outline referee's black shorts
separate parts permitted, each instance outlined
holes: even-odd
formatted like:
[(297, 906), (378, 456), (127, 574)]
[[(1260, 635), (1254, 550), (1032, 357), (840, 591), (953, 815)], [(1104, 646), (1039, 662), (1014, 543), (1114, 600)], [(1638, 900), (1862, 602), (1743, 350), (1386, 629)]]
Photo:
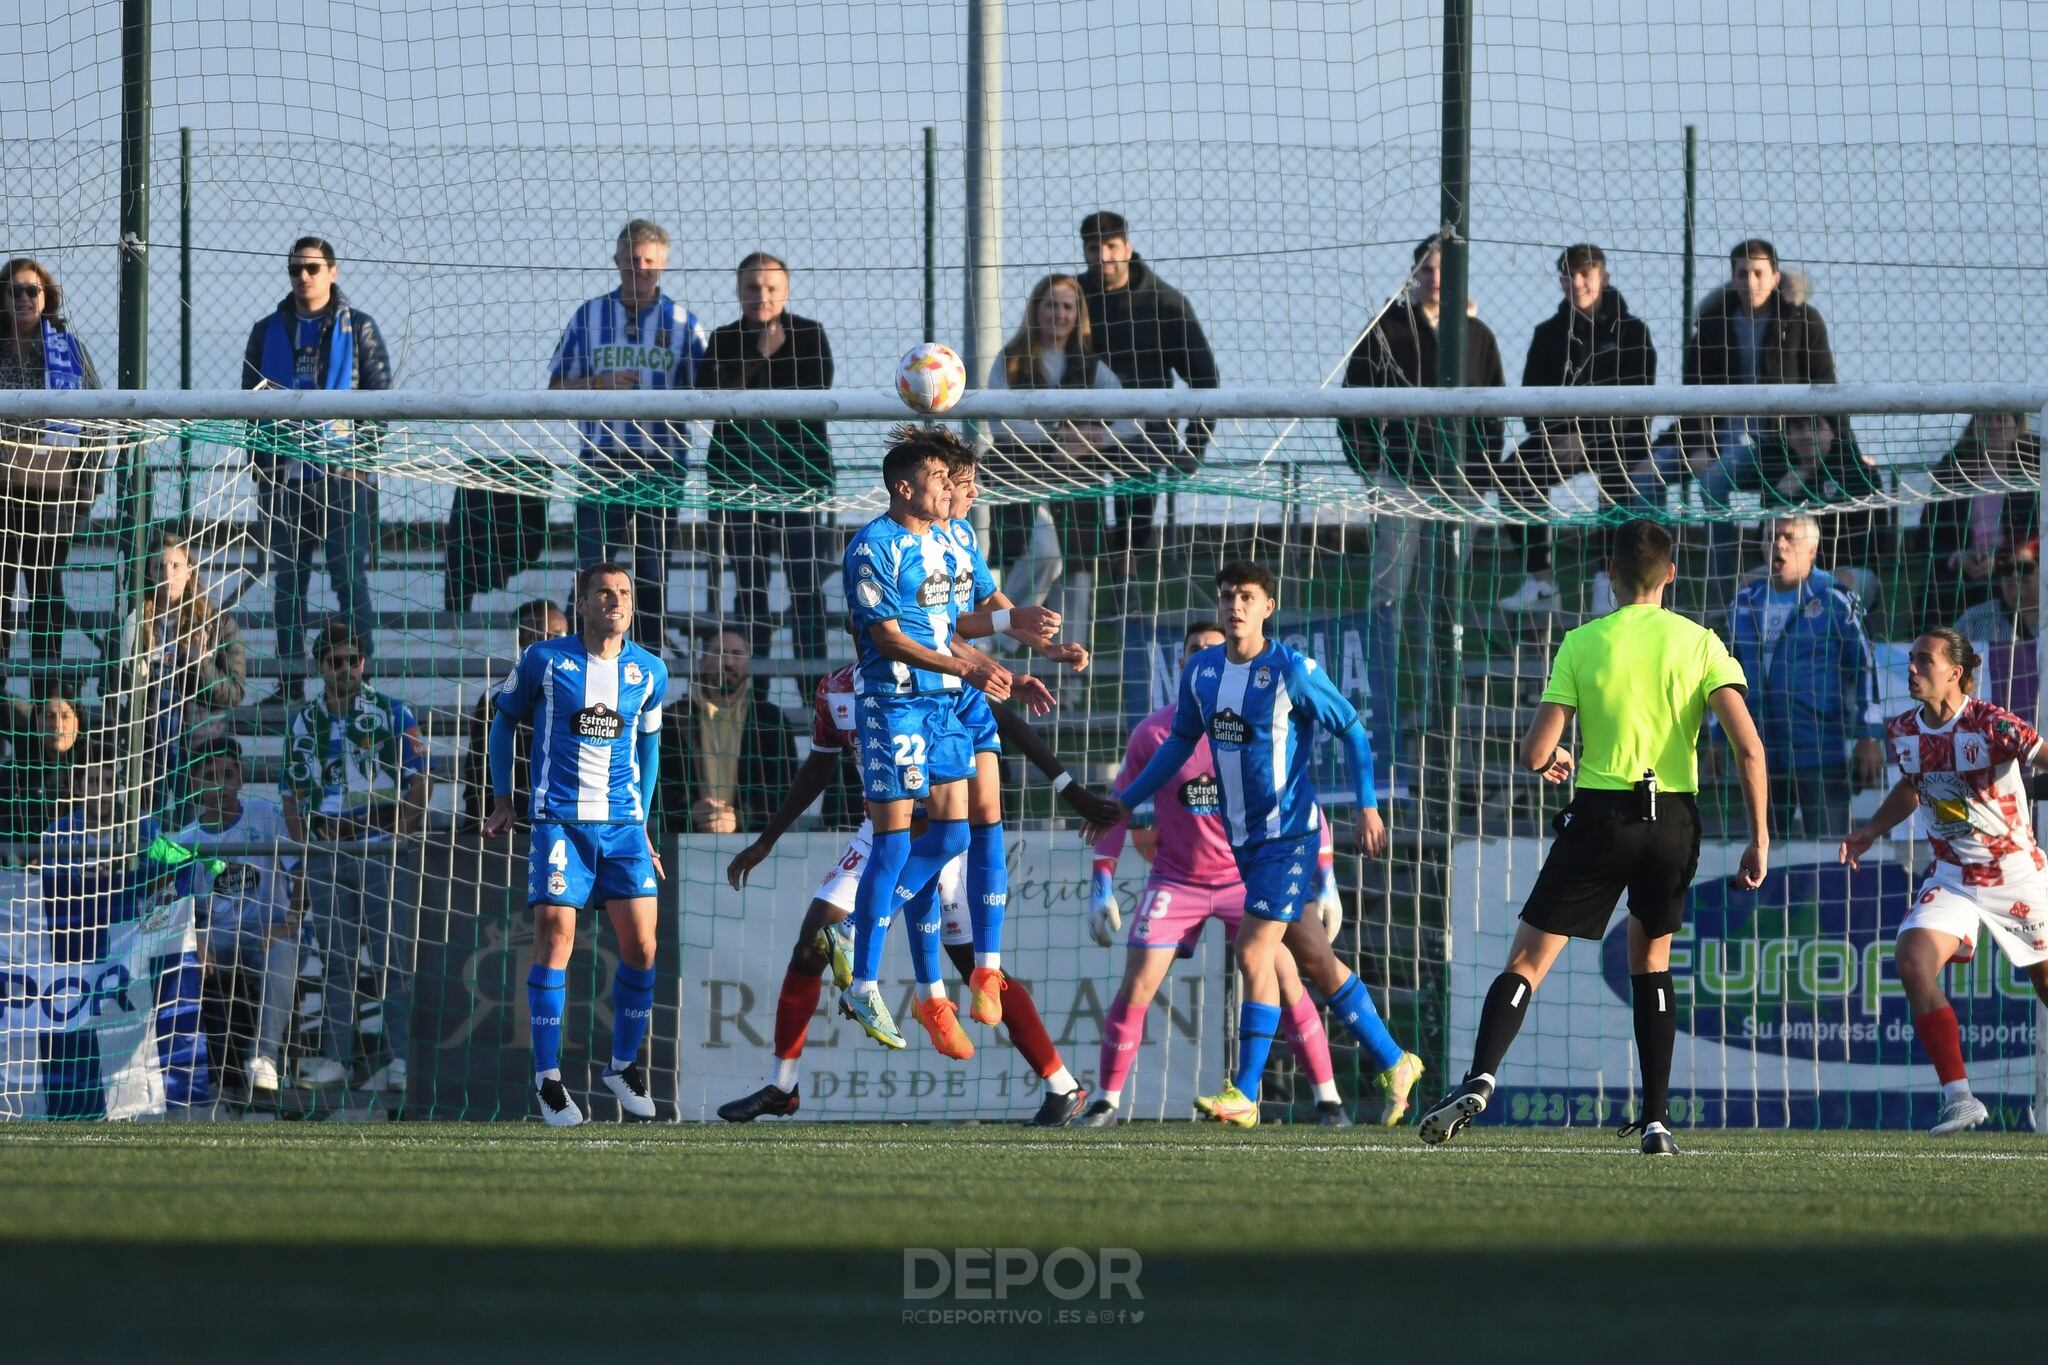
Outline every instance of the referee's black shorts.
[(1628, 892), (1629, 910), (1651, 939), (1674, 933), (1681, 927), (1686, 894), (1697, 870), (1701, 842), (1699, 814), (1693, 794), (1659, 793), (1656, 821), (1639, 819), (1641, 797), (1632, 791), (1581, 790), (1552, 823), (1557, 835), (1520, 917), (1535, 928), (1550, 933), (1597, 940), (1603, 936), (1622, 891)]

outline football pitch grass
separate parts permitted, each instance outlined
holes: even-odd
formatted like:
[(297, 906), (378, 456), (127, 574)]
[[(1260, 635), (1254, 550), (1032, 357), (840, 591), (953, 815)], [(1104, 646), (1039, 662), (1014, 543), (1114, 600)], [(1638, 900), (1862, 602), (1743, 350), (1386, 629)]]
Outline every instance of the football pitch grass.
[[(2048, 1245), (2048, 1141), (2022, 1135), (1682, 1132), (1683, 1157), (1648, 1161), (1610, 1131), (1473, 1129), (1438, 1151), (1399, 1131), (1137, 1125), (1106, 1131), (765, 1123), (746, 1128), (594, 1125), (563, 1132), (528, 1124), (13, 1126), (0, 1134), (0, 1299), (14, 1359), (900, 1359), (904, 1349), (965, 1358), (1444, 1360), (1476, 1356), (1585, 1360), (1615, 1349), (1639, 1360), (1897, 1358), (1926, 1351), (2037, 1354), (2045, 1317), (2038, 1276)], [(1036, 1284), (997, 1298), (905, 1298), (905, 1248), (936, 1248), (916, 1264), (919, 1289), (962, 1247), (1136, 1251), (1138, 1298), (1062, 1300)], [(1081, 1259), (1067, 1258), (1063, 1287), (1082, 1283)]]

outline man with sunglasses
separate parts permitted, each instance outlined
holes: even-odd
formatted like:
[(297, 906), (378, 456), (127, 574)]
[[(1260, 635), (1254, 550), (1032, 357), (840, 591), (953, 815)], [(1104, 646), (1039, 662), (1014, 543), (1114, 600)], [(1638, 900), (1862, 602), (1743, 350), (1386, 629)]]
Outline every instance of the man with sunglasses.
[(397, 837), (414, 833), (424, 821), (428, 785), (424, 743), (409, 705), (366, 686), (363, 644), (346, 620), (328, 622), (313, 644), (314, 659), (325, 688), (321, 698), (294, 709), (286, 722), (284, 794), (286, 824), (294, 838), (329, 842), (306, 857), (304, 883), (310, 932), (325, 952), (326, 1004), (325, 1056), (348, 1065), (346, 1025), (353, 1018), (368, 1076), (363, 1089), (402, 1092), (406, 1087), (412, 964), (420, 878), (413, 851)]
[[(376, 428), (339, 421), (301, 424), (258, 424), (250, 445), (268, 565), (273, 578), (278, 656), (288, 669), (304, 658), (306, 598), (315, 553), (321, 549), (341, 613), (368, 653), (372, 638), (368, 571), (375, 551), (375, 474), (354, 464), (363, 453), (375, 454)], [(389, 355), (374, 319), (353, 307), (337, 285), (337, 260), (332, 244), (310, 235), (295, 242), (286, 260), (291, 290), (272, 312), (255, 322), (245, 348), (242, 387), (311, 390), (385, 390), (393, 386)], [(283, 689), (289, 695), (303, 694), (299, 678), (287, 675)]]
[(2040, 608), (2037, 554), (2038, 543), (2031, 540), (2016, 547), (2000, 547), (1995, 553), (1992, 575), (1998, 592), (1994, 598), (1969, 608), (1956, 620), (1954, 628), (1982, 650), (1990, 668), (1986, 696), (1991, 702), (2024, 718), (2035, 715), (2038, 695), (2037, 636)]

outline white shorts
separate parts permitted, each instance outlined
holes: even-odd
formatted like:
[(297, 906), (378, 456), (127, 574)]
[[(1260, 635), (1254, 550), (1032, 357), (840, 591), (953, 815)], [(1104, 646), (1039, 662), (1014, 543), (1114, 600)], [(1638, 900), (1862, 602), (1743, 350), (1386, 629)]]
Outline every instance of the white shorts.
[(1944, 933), (1962, 940), (1952, 960), (1963, 963), (1974, 957), (1979, 925), (1985, 927), (2013, 964), (2026, 968), (2048, 959), (2048, 873), (2037, 873), (2014, 883), (1996, 886), (1965, 885), (1959, 873), (1939, 863), (1934, 874), (1923, 884), (1900, 930), (1923, 929)]
[[(864, 821), (839, 859), (818, 886), (814, 897), (851, 915), (860, 878), (870, 853), (872, 834), (871, 822)], [(973, 942), (972, 927), (964, 889), (965, 854), (947, 863), (940, 873), (938, 887), (942, 919), (942, 943), (946, 945), (967, 945)]]

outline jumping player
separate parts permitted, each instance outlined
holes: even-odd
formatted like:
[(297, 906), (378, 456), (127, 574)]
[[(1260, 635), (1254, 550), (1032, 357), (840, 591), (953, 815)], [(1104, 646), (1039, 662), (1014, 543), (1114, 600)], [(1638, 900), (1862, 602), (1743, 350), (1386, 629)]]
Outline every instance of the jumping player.
[[(999, 702), (1011, 693), (1010, 671), (954, 636), (953, 542), (934, 533), (952, 515), (948, 455), (959, 447), (957, 438), (942, 428), (906, 425), (895, 430), (881, 469), (890, 509), (855, 534), (842, 565), (856, 646), (855, 701), (864, 793), (874, 835), (856, 892), (853, 977), (841, 1005), (869, 1035), (888, 1048), (904, 1047), (877, 983), (888, 926), (900, 905), (918, 901), (946, 865), (969, 848), (967, 783), (974, 766), (969, 741), (958, 720), (957, 690), (972, 685)], [(912, 924), (913, 963), (922, 995), (915, 1010), (939, 1051), (960, 1060), (974, 1053), (940, 978), (935, 901), (932, 922)], [(923, 800), (930, 823), (912, 842), (913, 805)]]
[(535, 914), (535, 950), (528, 981), (536, 1089), (549, 1126), (579, 1125), (584, 1117), (562, 1084), (559, 1063), (567, 967), (573, 948), (577, 910), (599, 896), (619, 941), (620, 960), (612, 985), (614, 1032), (611, 1060), (601, 1079), (630, 1118), (651, 1119), (655, 1112), (638, 1055), (652, 1017), (658, 882), (663, 873), (646, 826), (657, 781), (661, 710), (670, 676), (659, 656), (628, 639), (634, 620), (634, 581), (626, 567), (604, 561), (582, 570), (578, 582), (579, 633), (531, 644), (497, 694), (488, 750), (493, 806), (482, 831), (487, 839), (499, 836), (513, 821), (512, 781), (518, 725), (532, 725), (529, 900)]
[[(1265, 636), (1265, 626), (1277, 607), (1273, 576), (1261, 566), (1241, 561), (1226, 565), (1218, 575), (1219, 611), (1226, 643), (1195, 653), (1182, 673), (1173, 729), (1138, 777), (1117, 795), (1124, 819), (1179, 771), (1206, 735), (1216, 761), (1221, 813), (1245, 892), (1245, 913), (1235, 948), (1245, 980), (1235, 1081), (1217, 1095), (1196, 1100), (1208, 1116), (1245, 1128), (1258, 1123), (1257, 1091), (1282, 1014), (1277, 963), (1284, 939), (1304, 975), (1328, 994), (1329, 1006), (1387, 1078), (1390, 1100), (1403, 1101), (1422, 1071), (1422, 1061), (1396, 1044), (1379, 1018), (1364, 984), (1337, 961), (1318, 917), (1302, 913), (1313, 902), (1311, 870), (1316, 863), (1322, 817), (1311, 778), (1314, 726), (1319, 725), (1343, 739), (1359, 809), (1358, 846), (1371, 857), (1384, 851), (1388, 838), (1377, 808), (1370, 742), (1360, 717), (1311, 657)], [(1091, 841), (1105, 831), (1098, 827), (1085, 831)]]
[[(861, 872), (869, 857), (872, 830), (865, 822), (817, 889), (807, 909), (777, 1000), (773, 1048), (776, 1064), (772, 1079), (757, 1091), (723, 1105), (717, 1112), (729, 1122), (746, 1122), (761, 1116), (792, 1116), (799, 1108), (799, 1062), (829, 964), (841, 989), (850, 983), (852, 945), (848, 922)], [(816, 691), (811, 751), (779, 809), (753, 843), (735, 855), (728, 868), (728, 881), (739, 890), (801, 813), (825, 791), (843, 758), (858, 758), (851, 664), (822, 679)], [(1047, 1094), (1032, 1124), (1059, 1127), (1080, 1110), (1086, 1095), (1065, 1066), (1022, 982), (1009, 980), (1005, 1021), (1012, 1041), (1046, 1083)], [(1005, 707), (992, 707), (995, 723), (1053, 785), (1061, 800), (1083, 820), (1113, 818), (1114, 805), (1074, 780), (1029, 724)], [(939, 888), (943, 912), (942, 947), (964, 980), (975, 966), (969, 917), (961, 899), (964, 859), (955, 859), (942, 871)]]
[[(969, 740), (974, 762), (966, 791), (969, 834), (965, 879), (972, 929), (974, 967), (970, 980), (970, 1014), (976, 1021), (993, 1027), (1001, 1022), (1005, 978), (1001, 970), (1000, 946), (1008, 892), (999, 765), (1001, 738), (987, 697), (975, 688), (957, 691), (957, 717)], [(958, 634), (969, 639), (1003, 633), (1037, 650), (1042, 656), (1082, 672), (1089, 664), (1085, 644), (1052, 642), (1061, 618), (1043, 607), (1014, 607), (996, 586), (968, 515), (978, 494), (976, 457), (955, 439), (945, 455), (952, 492), (951, 518), (933, 528), (955, 547), (954, 592)], [(1041, 716), (1054, 703), (1043, 683), (1025, 674), (1014, 678), (1015, 691)]]
[[(1096, 1098), (1074, 1124), (1081, 1127), (1110, 1127), (1116, 1120), (1122, 1091), (1143, 1039), (1147, 1011), (1176, 956), (1190, 956), (1208, 920), (1221, 921), (1228, 940), (1234, 941), (1243, 913), (1244, 893), (1223, 821), (1215, 765), (1204, 737), (1184, 766), (1154, 797), (1151, 828), (1130, 827), (1132, 839), (1153, 867), (1130, 927), (1124, 975), (1105, 1020)], [(1319, 1009), (1305, 993), (1291, 952), (1276, 957), (1284, 1026), (1291, 1047), (1315, 1087), (1319, 1123), (1328, 1126), (1350, 1126), (1334, 1081), (1334, 1069)], [(1112, 884), (1127, 827), (1119, 822), (1096, 843), (1089, 909), (1089, 932), (1097, 944), (1108, 948), (1121, 919)], [(1176, 708), (1170, 705), (1143, 720), (1132, 732), (1119, 782), (1130, 783), (1170, 733)], [(1331, 872), (1331, 827), (1323, 821), (1318, 857), (1317, 902), (1326, 933), (1332, 938), (1342, 915)], [(1202, 650), (1225, 643), (1221, 627), (1205, 621), (1187, 631), (1182, 665)], [(1406, 1110), (1405, 1102), (1385, 1105), (1381, 1121), (1392, 1126)]]
[(2048, 863), (2034, 836), (2024, 768), (2048, 769), (2048, 749), (2033, 728), (2010, 712), (1973, 696), (1980, 659), (1962, 633), (1946, 627), (1926, 631), (1913, 645), (1908, 668), (1909, 694), (1919, 705), (1887, 722), (1886, 741), (1902, 775), (1869, 821), (1844, 839), (1839, 858), (1854, 868), (1873, 843), (1921, 805), (1928, 809), (1934, 863), (1898, 933), (1894, 960), (1914, 1018), (1915, 1030), (1943, 1085), (1943, 1106), (1931, 1134), (1944, 1137), (1983, 1124), (1989, 1111), (1970, 1091), (1956, 1015), (1939, 982), (1946, 965), (1972, 959), (1981, 926), (2048, 1002)]

